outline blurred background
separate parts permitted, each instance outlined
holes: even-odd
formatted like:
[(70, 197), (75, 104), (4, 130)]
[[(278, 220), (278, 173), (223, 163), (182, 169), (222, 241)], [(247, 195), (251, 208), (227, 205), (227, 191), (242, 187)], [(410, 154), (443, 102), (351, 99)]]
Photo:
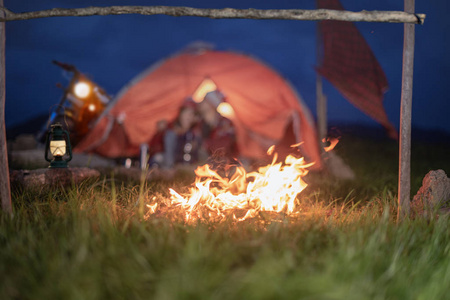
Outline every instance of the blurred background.
[[(315, 92), (316, 38), (316, 22), (309, 21), (255, 20), (214, 20), (205, 18), (157, 16), (125, 15), (121, 16), (63, 17), (7, 22), (6, 28), (6, 131), (13, 132), (21, 124), (33, 119), (45, 121), (52, 106), (59, 102), (62, 91), (56, 84), (67, 85), (69, 78), (64, 78), (62, 70), (50, 62), (56, 60), (73, 64), (113, 96), (129, 81), (153, 63), (177, 52), (193, 42), (200, 41), (214, 44), (216, 49), (243, 52), (264, 61), (292, 83), (312, 112), (316, 116)], [(450, 110), (448, 77), (450, 73), (450, 61), (447, 56), (450, 51), (448, 34), (450, 19), (444, 15), (450, 6), (447, 0), (416, 1), (416, 13), (426, 13), (425, 24), (416, 26), (416, 37), (413, 98), (413, 133), (422, 130), (431, 130), (439, 133), (450, 132), (448, 117)], [(389, 119), (398, 128), (399, 120), (402, 66), (403, 24), (371, 23), (355, 23), (369, 44), (386, 74), (390, 87), (385, 96), (384, 105)], [(315, 9), (315, 0), (299, 1), (259, 1), (255, 0), (225, 1), (158, 1), (68, 0), (15, 1), (4, 0), (5, 7), (14, 12), (34, 11), (59, 7), (69, 8), (93, 6), (128, 5), (159, 5), (188, 6), (202, 8), (258, 8)], [(328, 117), (330, 125), (355, 125), (382, 128), (379, 124), (347, 102), (326, 80), (324, 89), (328, 99)], [(353, 11), (370, 10), (403, 10), (403, 1), (385, 0), (341, 0), (345, 9)]]

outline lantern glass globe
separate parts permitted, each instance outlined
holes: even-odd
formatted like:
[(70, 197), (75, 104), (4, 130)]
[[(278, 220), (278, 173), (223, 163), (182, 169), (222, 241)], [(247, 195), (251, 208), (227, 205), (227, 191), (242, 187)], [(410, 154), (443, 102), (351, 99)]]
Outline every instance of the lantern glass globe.
[(54, 140), (50, 141), (50, 150), (51, 154), (55, 157), (59, 156), (62, 157), (66, 152), (66, 144), (65, 140)]

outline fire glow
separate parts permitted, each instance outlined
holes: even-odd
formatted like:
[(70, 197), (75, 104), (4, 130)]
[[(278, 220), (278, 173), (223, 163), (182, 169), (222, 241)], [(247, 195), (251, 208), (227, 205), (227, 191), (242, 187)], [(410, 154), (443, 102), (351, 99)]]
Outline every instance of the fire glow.
[[(289, 154), (283, 162), (277, 162), (279, 156), (275, 152), (271, 164), (261, 167), (256, 171), (247, 173), (242, 166), (233, 166), (234, 172), (229, 176), (221, 176), (207, 164), (199, 167), (195, 170), (196, 178), (195, 182), (189, 189), (189, 193), (181, 194), (170, 188), (170, 197), (169, 208), (179, 209), (184, 212), (184, 217), (187, 222), (203, 219), (215, 219), (224, 220), (229, 216), (239, 222), (256, 216), (261, 212), (268, 212), (283, 213), (290, 217), (298, 214), (297, 203), (297, 197), (308, 185), (303, 179), (308, 173), (308, 168), (315, 163), (306, 163), (303, 157), (298, 158)], [(156, 213), (159, 204), (147, 205), (151, 214)], [(336, 145), (337, 141), (325, 150), (330, 151)], [(272, 156), (274, 149), (273, 145), (267, 153)], [(240, 211), (241, 218), (236, 216), (236, 211)], [(291, 147), (299, 147), (298, 143)]]
[[(170, 200), (168, 204), (168, 209), (179, 209), (184, 212), (184, 217), (187, 222), (203, 219), (214, 219), (224, 220), (231, 215), (234, 220), (241, 221), (255, 217), (261, 212), (283, 213), (288, 216), (294, 216), (300, 213), (297, 207), (297, 196), (309, 185), (302, 179), (309, 173), (308, 169), (315, 163), (306, 163), (303, 157), (298, 158), (289, 154), (283, 162), (277, 162), (278, 156), (274, 151), (274, 145), (266, 153), (273, 156), (272, 163), (260, 168), (256, 171), (247, 173), (243, 166), (233, 166), (234, 170), (230, 176), (221, 176), (207, 164), (199, 167), (195, 170), (196, 178), (194, 183), (186, 194), (181, 194), (170, 188)], [(331, 151), (338, 144), (338, 139), (329, 139), (330, 146), (323, 148), (326, 152)], [(147, 205), (150, 214), (156, 213), (160, 205), (156, 203)], [(237, 210), (242, 212), (243, 217), (236, 217)], [(301, 143), (290, 146), (299, 147)]]

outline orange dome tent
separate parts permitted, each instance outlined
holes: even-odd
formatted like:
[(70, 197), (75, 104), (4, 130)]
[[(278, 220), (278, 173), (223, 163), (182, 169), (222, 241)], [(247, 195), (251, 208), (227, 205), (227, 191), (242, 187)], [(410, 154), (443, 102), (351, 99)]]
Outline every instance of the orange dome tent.
[(156, 130), (156, 123), (160, 120), (174, 121), (184, 99), (199, 93), (199, 88), (212, 83), (224, 95), (236, 114), (232, 121), (235, 127), (239, 152), (243, 157), (258, 158), (265, 156), (266, 151), (270, 145), (277, 144), (283, 140), (287, 131), (293, 132), (292, 144), (303, 141), (300, 150), (309, 161), (315, 161), (317, 169), (321, 167), (320, 151), (314, 124), (310, 112), (290, 85), (275, 71), (258, 61), (245, 55), (227, 51), (199, 50), (180, 53), (154, 65), (131, 81), (119, 94), (105, 111), (91, 131), (76, 147), (76, 152), (92, 152), (108, 157), (127, 157), (139, 155), (139, 146), (150, 141)]

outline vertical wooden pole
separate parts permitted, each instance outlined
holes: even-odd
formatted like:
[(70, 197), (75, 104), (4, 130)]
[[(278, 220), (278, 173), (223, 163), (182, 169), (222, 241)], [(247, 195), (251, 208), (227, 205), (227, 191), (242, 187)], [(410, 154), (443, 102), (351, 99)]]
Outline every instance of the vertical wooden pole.
[[(402, 81), (400, 127), (399, 169), (398, 196), (398, 219), (401, 220), (409, 216), (410, 208), (410, 203), (411, 169), (410, 165), (411, 151), (411, 125), (412, 103), (413, 79), (415, 29), (414, 24), (404, 23), (404, 39), (403, 60)], [(414, 13), (415, 9), (415, 5), (414, 0), (405, 0), (404, 3), (405, 12)]]
[[(0, 192), (1, 204), (2, 210), (8, 213), (12, 214), (11, 195), (10, 187), (9, 170), (7, 150), (6, 132), (5, 123), (5, 22), (0, 22)], [(3, 0), (0, 0), (0, 7), (3, 7)]]
[(322, 77), (318, 74), (317, 73), (316, 82), (316, 104), (318, 123), (318, 128), (319, 140), (322, 141), (327, 135), (327, 101), (326, 97), (323, 93), (323, 86)]
[[(1, 204), (2, 210), (8, 213), (12, 214), (11, 195), (10, 187), (9, 170), (7, 150), (6, 132), (5, 123), (5, 22), (0, 22), (0, 192)], [(0, 0), (0, 6), (3, 7), (3, 0)]]
[[(319, 145), (321, 142), (327, 135), (327, 101), (326, 97), (323, 92), (323, 83), (322, 76), (317, 73), (316, 76), (316, 107), (317, 113), (318, 131)], [(321, 66), (323, 58), (322, 43), (320, 31), (320, 23), (317, 23), (316, 36), (316, 51), (317, 59), (316, 57), (317, 66)], [(323, 147), (320, 148), (323, 149)]]

